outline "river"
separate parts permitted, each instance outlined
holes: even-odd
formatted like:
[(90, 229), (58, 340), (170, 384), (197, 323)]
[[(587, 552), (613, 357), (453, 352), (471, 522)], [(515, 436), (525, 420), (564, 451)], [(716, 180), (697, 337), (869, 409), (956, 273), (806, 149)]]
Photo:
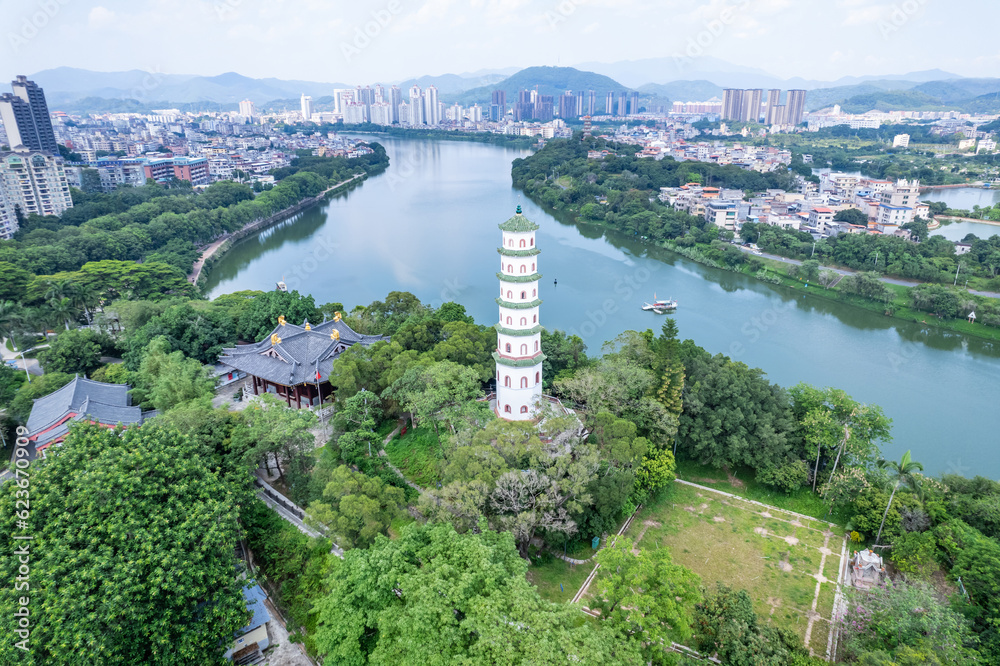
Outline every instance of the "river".
[(478, 323), (491, 324), (496, 317), (498, 227), (521, 203), (527, 216), (542, 226), (537, 236), (542, 287), (542, 324), (582, 335), (592, 354), (624, 330), (660, 329), (662, 318), (640, 310), (641, 303), (654, 295), (679, 299), (678, 322), (682, 338), (691, 338), (713, 353), (722, 353), (766, 371), (770, 379), (788, 387), (800, 381), (843, 389), (861, 401), (879, 404), (893, 420), (894, 441), (884, 447), (886, 457), (897, 459), (908, 448), (930, 473), (951, 472), (1000, 478), (1000, 415), (1000, 345), (898, 320), (758, 282), (745, 276), (709, 268), (619, 233), (588, 225), (578, 225), (540, 208), (511, 186), (510, 161), (528, 152), (472, 142), (418, 141), (379, 137), (391, 159), (389, 171), (238, 244), (211, 269), (206, 287), (210, 297), (242, 289), (271, 290), (283, 276), (290, 287), (313, 294), (317, 303), (340, 301), (348, 307), (383, 299), (390, 290), (406, 290), (433, 306), (449, 300), (462, 303)]

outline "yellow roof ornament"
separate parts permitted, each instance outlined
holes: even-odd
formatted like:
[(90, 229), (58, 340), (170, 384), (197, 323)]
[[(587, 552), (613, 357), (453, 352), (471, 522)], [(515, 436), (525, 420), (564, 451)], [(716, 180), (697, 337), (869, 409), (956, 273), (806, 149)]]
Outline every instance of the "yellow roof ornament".
[(342, 317), (341, 312), (339, 311), (335, 311), (333, 321), (337, 322), (341, 321)]
[(274, 332), (271, 336), (271, 343), (272, 345), (276, 345), (281, 343), (281, 338), (275, 333)]
[(278, 317), (278, 321), (279, 325), (284, 326), (286, 325), (286, 321), (285, 317), (282, 315)]
[(304, 330), (309, 331), (311, 330), (311, 325), (310, 325), (307, 320), (304, 325)]
[(335, 341), (339, 340), (340, 336), (339, 331), (335, 330), (333, 330), (330, 335), (331, 339)]

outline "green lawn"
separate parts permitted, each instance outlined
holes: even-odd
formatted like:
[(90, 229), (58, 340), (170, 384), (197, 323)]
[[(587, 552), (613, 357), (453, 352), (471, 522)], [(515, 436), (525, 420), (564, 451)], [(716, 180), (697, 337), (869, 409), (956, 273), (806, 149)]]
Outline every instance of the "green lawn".
[(551, 601), (559, 603), (570, 601), (593, 569), (594, 563), (590, 562), (580, 565), (571, 564), (557, 558), (543, 556), (542, 562), (533, 561), (527, 573), (528, 581), (535, 585), (542, 597)]
[(439, 465), (442, 459), (442, 451), (440, 442), (431, 427), (422, 426), (407, 431), (406, 435), (394, 437), (385, 447), (388, 459), (394, 465), (411, 481), (423, 487), (435, 487), (439, 479)]
[[(839, 532), (830, 532), (827, 523), (794, 516), (774, 507), (762, 507), (710, 491), (681, 484), (673, 484), (663, 497), (641, 510), (625, 534), (636, 541), (639, 548), (669, 548), (674, 560), (699, 574), (705, 587), (713, 588), (717, 581), (748, 591), (762, 620), (794, 630), (804, 640), (815, 600), (817, 615), (808, 644), (819, 657), (825, 654), (843, 540)], [(820, 584), (817, 597), (817, 577), (820, 573), (829, 580)], [(822, 548), (829, 550), (824, 562)]]
[[(756, 482), (753, 473), (748, 470), (736, 470), (730, 477), (723, 471), (687, 460), (677, 460), (677, 477), (686, 480), (708, 486), (721, 491), (730, 493), (779, 508), (835, 523), (839, 522), (835, 516), (827, 516), (828, 507), (817, 494), (813, 493), (810, 488), (803, 488), (791, 493), (787, 493)], [(735, 480), (735, 486), (730, 478)]]

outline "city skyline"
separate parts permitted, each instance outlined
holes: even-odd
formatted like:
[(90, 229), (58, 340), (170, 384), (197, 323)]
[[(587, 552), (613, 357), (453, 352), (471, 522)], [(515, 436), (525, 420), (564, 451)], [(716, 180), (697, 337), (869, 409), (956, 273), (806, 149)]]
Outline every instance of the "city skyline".
[[(990, 76), (1000, 64), (1000, 48), (986, 40), (956, 40), (945, 53), (905, 48), (934, 39), (944, 29), (961, 30), (970, 9), (983, 23), (1000, 16), (1000, 7), (962, 2), (943, 5), (916, 0), (900, 4), (844, 0), (816, 6), (782, 0), (703, 2), (693, 7), (681, 2), (652, 3), (647, 0), (567, 0), (557, 3), (511, 0), (478, 1), (432, 0), (414, 8), (395, 0), (373, 7), (347, 6), (331, 17), (327, 6), (313, 1), (291, 13), (279, 3), (254, 7), (239, 0), (185, 0), (134, 5), (116, 0), (93, 3), (63, 3), (56, 0), (50, 8), (26, 7), (22, 13), (8, 12), (2, 23), (8, 62), (13, 69), (29, 73), (69, 65), (101, 71), (140, 69), (165, 73), (214, 75), (234, 70), (258, 78), (273, 77), (349, 83), (364, 80), (401, 81), (413, 77), (541, 65), (577, 66), (596, 61), (613, 62), (672, 57), (677, 71), (664, 71), (661, 82), (695, 78), (708, 57), (733, 62), (783, 78), (804, 77), (831, 81), (845, 76), (888, 75), (938, 68), (964, 76)], [(172, 49), (173, 33), (148, 29), (180, 17), (191, 19), (185, 24), (186, 39), (198, 41), (199, 49)], [(815, 26), (810, 40), (829, 46), (790, 57), (805, 26)], [(657, 40), (636, 40), (631, 25), (660, 30)], [(504, 49), (514, 31), (527, 38), (517, 50)], [(89, 48), (102, 40), (116, 43), (116, 49)], [(601, 57), (594, 57), (593, 40), (601, 38)], [(249, 43), (270, 45), (268, 49), (246, 49)]]

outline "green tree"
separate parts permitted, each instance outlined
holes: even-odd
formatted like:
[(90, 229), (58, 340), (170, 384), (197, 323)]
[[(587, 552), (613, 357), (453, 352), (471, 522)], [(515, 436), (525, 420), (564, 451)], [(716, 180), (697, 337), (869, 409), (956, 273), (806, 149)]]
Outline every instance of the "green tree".
[[(309, 410), (290, 408), (277, 397), (271, 394), (264, 394), (255, 398), (241, 413), (241, 421), (233, 432), (234, 445), (244, 452), (246, 462), (255, 466), (262, 461), (269, 467), (273, 460), (280, 476), (296, 494), (304, 491), (306, 473), (311, 465), (311, 454), (315, 445), (315, 437), (310, 430), (316, 425), (317, 416)], [(290, 473), (291, 478), (285, 479), (286, 471)]]
[(0, 408), (7, 407), (14, 398), (22, 384), (26, 382), (26, 378), (24, 372), (18, 369), (12, 368), (5, 364), (0, 366)]
[(181, 351), (170, 352), (169, 340), (162, 336), (153, 339), (148, 346), (135, 376), (137, 385), (133, 392), (140, 403), (150, 405), (159, 411), (164, 411), (184, 402), (209, 396), (214, 388), (214, 382), (207, 368), (194, 359), (186, 358)]
[(429, 420), (438, 434), (438, 421), (450, 419), (465, 404), (476, 399), (481, 394), (481, 385), (478, 373), (474, 369), (446, 360), (427, 366), (416, 366), (411, 368), (383, 393), (383, 398), (394, 400), (412, 414), (415, 426), (418, 421)]
[(892, 505), (895, 495), (901, 484), (919, 495), (920, 491), (920, 482), (917, 472), (923, 470), (923, 465), (911, 459), (911, 453), (908, 449), (903, 455), (899, 463), (882, 459), (878, 461), (878, 466), (888, 471), (892, 484), (892, 490), (874, 543), (879, 544), (886, 517)]
[[(27, 528), (16, 527), (15, 493), (0, 496), (0, 523), (5, 534), (31, 533), (31, 616), (30, 657), (7, 640), (0, 645), (0, 662), (13, 665), (33, 663), (62, 664), (99, 663), (168, 665), (225, 664), (222, 654), (249, 617), (240, 589), (233, 553), (238, 541), (237, 506), (250, 498), (247, 485), (237, 489), (216, 478), (185, 435), (164, 429), (131, 428), (121, 432), (83, 423), (74, 427), (56, 455), (33, 465), (30, 483), (32, 505)], [(11, 584), (0, 591), (3, 631), (13, 637), (19, 595)], [(20, 564), (13, 548), (0, 555), (0, 569), (6, 579), (15, 580)]]
[(40, 352), (38, 358), (46, 372), (60, 372), (74, 374), (88, 375), (101, 366), (102, 346), (102, 341), (99, 335), (90, 329), (76, 329), (62, 333), (49, 344), (49, 348)]
[(287, 322), (299, 326), (307, 319), (312, 323), (319, 323), (321, 316), (311, 295), (303, 296), (294, 290), (290, 292), (273, 291), (265, 292), (254, 297), (242, 310), (237, 327), (237, 333), (241, 339), (249, 341), (260, 341), (278, 326), (278, 316), (284, 316)]
[(30, 274), (22, 268), (6, 261), (0, 261), (0, 302), (8, 300), (17, 301), (23, 297), (25, 290), (30, 278)]
[(690, 637), (694, 603), (701, 600), (699, 576), (684, 567), (674, 564), (667, 547), (644, 548), (636, 554), (632, 540), (626, 537), (619, 537), (610, 545), (600, 550), (596, 559), (604, 571), (593, 583), (593, 607), (600, 610), (602, 623), (608, 623), (625, 636), (640, 645), (653, 664), (665, 663), (663, 644), (675, 640), (684, 640)]
[(591, 664), (639, 665), (645, 663), (635, 643), (624, 641), (612, 628), (579, 621), (579, 611), (567, 605), (557, 605), (544, 601), (525, 578), (526, 564), (516, 551), (511, 535), (487, 530), (459, 534), (449, 524), (407, 525), (397, 541), (378, 536), (371, 548), (349, 550), (342, 561), (335, 562), (328, 581), (328, 593), (317, 605), (319, 620), (315, 644), (326, 662), (344, 666), (416, 664), (443, 666), (450, 664), (562, 664), (576, 661)]
[(381, 479), (356, 472), (345, 466), (339, 466), (330, 474), (323, 491), (321, 500), (310, 503), (308, 509), (311, 518), (331, 531), (340, 538), (340, 545), (351, 548), (364, 548), (372, 545), (377, 534), (387, 535), (390, 524), (406, 504), (403, 490), (385, 484)]
[(734, 590), (720, 583), (713, 595), (706, 595), (705, 601), (696, 605), (694, 628), (696, 649), (706, 654), (715, 654), (722, 663), (733, 666), (804, 666), (808, 664), (821, 664), (826, 662), (810, 659), (798, 636), (790, 630), (761, 623), (754, 610), (751, 598), (745, 590)]

